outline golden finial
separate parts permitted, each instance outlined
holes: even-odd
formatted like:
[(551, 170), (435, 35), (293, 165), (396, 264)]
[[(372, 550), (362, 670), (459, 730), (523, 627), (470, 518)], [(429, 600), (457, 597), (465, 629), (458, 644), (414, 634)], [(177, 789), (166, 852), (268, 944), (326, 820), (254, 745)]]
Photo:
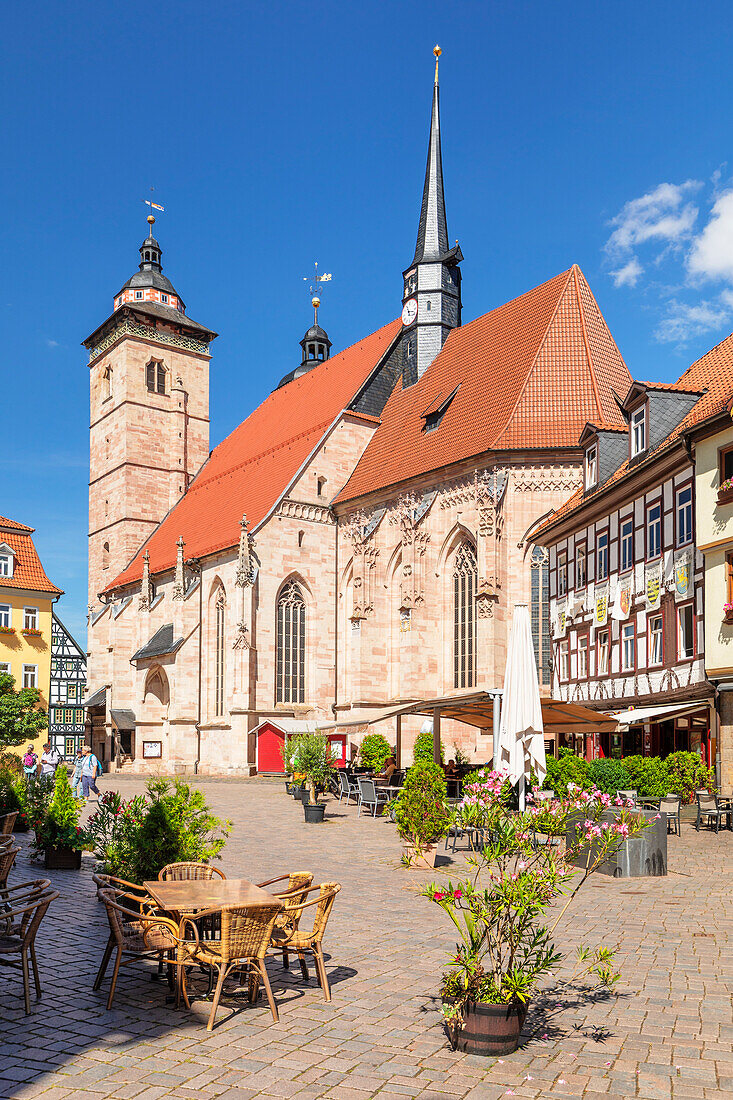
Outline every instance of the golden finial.
[(436, 59), (435, 66), (435, 84), (438, 84), (438, 69), (439, 59), (442, 53), (442, 50), (440, 46), (436, 44), (433, 50)]
[(309, 288), (312, 296), (311, 303), (314, 309), (314, 324), (318, 324), (318, 309), (321, 303), (320, 292), (321, 285), (325, 282), (330, 282), (332, 278), (331, 273), (318, 274), (318, 263), (316, 262), (313, 269), (315, 273), (313, 277), (303, 277), (304, 281), (311, 279), (311, 284)]
[(148, 215), (146, 219), (150, 226), (150, 231), (152, 235), (152, 226), (154, 225), (156, 218), (151, 214), (152, 215)]

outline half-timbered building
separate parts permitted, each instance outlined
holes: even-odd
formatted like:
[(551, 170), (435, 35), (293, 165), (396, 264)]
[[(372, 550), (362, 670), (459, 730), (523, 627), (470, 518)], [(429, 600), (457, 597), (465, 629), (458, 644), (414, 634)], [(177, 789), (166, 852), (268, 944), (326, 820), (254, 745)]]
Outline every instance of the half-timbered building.
[(53, 746), (67, 759), (72, 760), (84, 742), (86, 713), (83, 705), (86, 686), (86, 655), (59, 618), (53, 613), (51, 635), (51, 660), (49, 714), (49, 738)]

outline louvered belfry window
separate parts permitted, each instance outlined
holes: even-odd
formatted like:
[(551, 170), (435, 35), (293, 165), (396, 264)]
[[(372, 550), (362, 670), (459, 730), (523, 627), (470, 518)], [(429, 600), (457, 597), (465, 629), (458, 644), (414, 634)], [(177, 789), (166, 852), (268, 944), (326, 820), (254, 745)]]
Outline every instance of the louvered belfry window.
[(477, 562), (473, 546), (468, 541), (461, 543), (456, 554), (453, 576), (454, 594), (454, 686), (458, 688), (468, 688), (475, 686), (476, 644), (475, 615), (475, 601), (477, 582)]
[(287, 703), (305, 703), (305, 602), (300, 588), (296, 582), (289, 582), (281, 592), (277, 606), (277, 651), (276, 674), (276, 701)]
[(215, 716), (221, 716), (224, 712), (225, 661), (225, 596), (223, 590), (220, 590), (217, 596), (215, 605), (216, 619), (215, 648)]

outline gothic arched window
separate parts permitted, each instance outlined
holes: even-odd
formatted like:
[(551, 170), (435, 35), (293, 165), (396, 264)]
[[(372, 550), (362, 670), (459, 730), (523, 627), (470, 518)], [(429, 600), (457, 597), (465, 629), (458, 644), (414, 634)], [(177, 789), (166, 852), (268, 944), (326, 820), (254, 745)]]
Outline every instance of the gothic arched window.
[(283, 588), (278, 599), (277, 608), (276, 698), (276, 702), (293, 703), (305, 703), (305, 602), (299, 585), (295, 582), (290, 582)]
[(552, 678), (552, 662), (549, 617), (549, 565), (547, 551), (539, 547), (534, 547), (530, 560), (531, 572), (531, 628), (538, 675), (542, 684), (550, 687)]
[(160, 362), (152, 361), (147, 364), (146, 371), (146, 386), (149, 392), (156, 392), (159, 394), (165, 394), (166, 390), (165, 385), (165, 366)]
[(475, 684), (476, 650), (475, 601), (478, 569), (474, 547), (467, 540), (460, 544), (456, 553), (453, 572), (454, 604), (454, 688), (472, 688)]
[(214, 677), (214, 708), (216, 717), (224, 714), (225, 681), (225, 609), (226, 605), (224, 589), (220, 588), (216, 594), (214, 603), (215, 617), (215, 654)]

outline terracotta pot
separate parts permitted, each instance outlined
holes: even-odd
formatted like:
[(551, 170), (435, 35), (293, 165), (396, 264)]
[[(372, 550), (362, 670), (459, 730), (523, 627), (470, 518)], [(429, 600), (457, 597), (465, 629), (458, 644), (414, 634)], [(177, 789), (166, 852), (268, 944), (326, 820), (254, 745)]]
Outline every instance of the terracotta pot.
[(304, 800), (303, 803), (305, 823), (323, 823), (325, 812), (325, 803), (318, 803), (312, 804)]
[(510, 1054), (517, 1050), (527, 1010), (527, 1004), (500, 1005), (475, 1003), (471, 1003), (466, 1006), (463, 1024), (457, 1031), (452, 1039), (456, 1049), (462, 1052), (486, 1056), (494, 1056)]
[(437, 852), (437, 846), (433, 844), (423, 845), (421, 849), (420, 854), (416, 854), (415, 845), (403, 844), (403, 854), (408, 864), (411, 868), (434, 868)]
[(80, 869), (82, 851), (64, 846), (45, 848), (44, 865), (46, 869)]

